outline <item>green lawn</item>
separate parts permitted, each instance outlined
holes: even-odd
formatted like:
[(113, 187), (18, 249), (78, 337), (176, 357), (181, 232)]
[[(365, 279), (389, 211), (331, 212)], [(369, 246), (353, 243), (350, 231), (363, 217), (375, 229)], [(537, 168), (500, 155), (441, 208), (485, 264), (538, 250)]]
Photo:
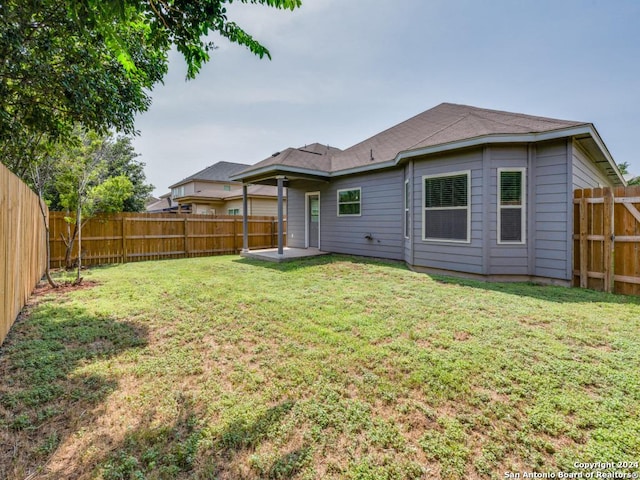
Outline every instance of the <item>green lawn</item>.
[[(232, 256), (131, 264), (87, 271), (84, 282), (96, 282), (91, 288), (37, 296), (25, 316), (16, 323), (0, 351), (0, 478), (52, 478), (152, 479), (331, 478), (362, 479), (465, 478), (505, 478), (505, 472), (590, 472), (574, 467), (574, 462), (640, 462), (640, 299), (581, 290), (520, 284), (487, 284), (412, 273), (400, 265), (331, 255), (277, 266)], [(609, 470), (639, 472), (635, 467)]]

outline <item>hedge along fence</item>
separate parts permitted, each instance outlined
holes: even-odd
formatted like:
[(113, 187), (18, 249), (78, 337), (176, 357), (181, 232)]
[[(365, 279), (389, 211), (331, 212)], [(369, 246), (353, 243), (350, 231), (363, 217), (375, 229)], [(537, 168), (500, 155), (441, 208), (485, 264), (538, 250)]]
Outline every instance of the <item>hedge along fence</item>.
[(38, 197), (29, 187), (0, 163), (0, 345), (3, 341), (34, 288), (45, 272), (46, 258), (46, 241), (45, 230)]
[[(243, 233), (243, 220), (241, 216), (219, 216), (213, 215), (145, 213), (118, 213), (97, 216), (89, 220), (82, 228), (82, 264), (86, 266), (139, 261), (206, 256), (238, 253), (242, 249)], [(265, 216), (249, 216), (248, 237), (250, 249), (271, 248), (277, 246), (277, 221), (275, 217)], [(50, 212), (50, 225), (51, 267), (64, 267), (66, 246), (65, 241), (73, 227), (64, 220), (65, 212)], [(73, 247), (71, 258), (75, 260), (77, 256), (77, 240)], [(286, 226), (283, 235), (286, 240)]]

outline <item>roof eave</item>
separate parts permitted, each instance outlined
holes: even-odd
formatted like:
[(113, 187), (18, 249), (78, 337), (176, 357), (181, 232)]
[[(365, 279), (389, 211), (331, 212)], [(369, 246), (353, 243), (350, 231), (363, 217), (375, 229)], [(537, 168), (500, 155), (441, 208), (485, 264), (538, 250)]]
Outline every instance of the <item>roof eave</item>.
[[(277, 199), (277, 195), (258, 194), (254, 194), (248, 193), (246, 198), (259, 199), (273, 200)], [(236, 195), (238, 196), (228, 197), (226, 199), (227, 201), (236, 200), (242, 199), (244, 197), (241, 195)], [(283, 199), (287, 200), (286, 199), (286, 194), (284, 194)]]
[(603, 156), (610, 165), (621, 183), (626, 185), (620, 171), (594, 126), (589, 123), (550, 131), (515, 134), (492, 134), (410, 150), (402, 151), (397, 154), (394, 159), (369, 165), (365, 165), (329, 172), (301, 167), (290, 166), (278, 164), (270, 165), (253, 170), (242, 172), (229, 178), (249, 183), (270, 178), (280, 174), (294, 173), (318, 177), (325, 180), (335, 177), (361, 173), (393, 167), (411, 158), (490, 144), (527, 143), (540, 142), (584, 135), (590, 135), (596, 143)]
[(490, 144), (501, 143), (528, 143), (545, 141), (593, 133), (593, 129), (586, 124), (575, 127), (544, 132), (538, 132), (514, 134), (490, 134), (452, 142), (435, 145), (407, 151), (399, 152), (395, 158), (397, 164), (406, 159), (415, 157), (465, 148)]
[(204, 196), (190, 195), (186, 195), (181, 197), (177, 197), (173, 199), (176, 203), (203, 202), (223, 202), (226, 200), (222, 197)]
[(592, 138), (597, 145), (603, 156), (607, 161), (619, 179), (623, 186), (627, 186), (628, 184), (615, 161), (609, 151), (594, 125), (590, 123), (591, 130), (590, 135), (591, 133)]
[(256, 169), (244, 171), (230, 177), (231, 180), (240, 181), (246, 183), (250, 183), (273, 177), (282, 174), (292, 173), (306, 176), (327, 178), (330, 177), (330, 173), (325, 171), (301, 167), (291, 166), (279, 164), (274, 164)]
[(436, 145), (408, 151), (399, 152), (396, 156), (395, 160), (396, 164), (413, 157), (445, 152), (458, 149), (499, 143), (520, 143), (539, 142), (563, 138), (574, 137), (585, 135), (591, 136), (606, 160), (611, 166), (619, 180), (626, 185), (618, 167), (610, 153), (598, 133), (593, 124), (585, 124), (551, 131), (536, 133), (512, 134), (496, 134), (481, 136), (454, 142)]

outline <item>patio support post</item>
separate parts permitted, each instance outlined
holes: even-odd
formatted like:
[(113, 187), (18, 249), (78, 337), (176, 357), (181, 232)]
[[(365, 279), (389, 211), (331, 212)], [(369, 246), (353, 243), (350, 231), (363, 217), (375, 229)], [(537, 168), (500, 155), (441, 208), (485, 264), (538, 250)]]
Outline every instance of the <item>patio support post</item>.
[(248, 195), (247, 191), (248, 187), (247, 184), (243, 184), (243, 245), (242, 252), (249, 252), (248, 243)]
[(278, 255), (283, 255), (283, 198), (283, 194), (284, 176), (276, 176), (277, 184), (278, 202), (277, 206), (278, 218)]

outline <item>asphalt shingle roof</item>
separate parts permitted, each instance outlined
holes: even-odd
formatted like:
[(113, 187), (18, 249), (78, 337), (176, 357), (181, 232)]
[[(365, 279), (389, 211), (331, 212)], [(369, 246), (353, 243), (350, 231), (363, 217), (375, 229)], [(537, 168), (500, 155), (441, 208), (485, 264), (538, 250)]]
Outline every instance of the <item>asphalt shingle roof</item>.
[(586, 122), (569, 121), (486, 109), (463, 105), (444, 103), (438, 105), (367, 139), (333, 156), (331, 171), (335, 171), (393, 160), (399, 152), (445, 144), (488, 135), (505, 134), (540, 133), (586, 124)]
[(249, 167), (249, 164), (234, 163), (232, 162), (220, 161), (170, 186), (169, 188), (173, 188), (186, 183), (197, 180), (212, 181), (231, 182), (230, 177), (231, 176)]
[(265, 167), (271, 165), (279, 165), (300, 167), (323, 171), (330, 171), (331, 167), (331, 156), (341, 151), (340, 149), (316, 143), (297, 148), (288, 148), (280, 152), (275, 153), (269, 157), (246, 170), (252, 170), (257, 167)]
[(446, 103), (442, 103), (344, 150), (315, 143), (301, 148), (288, 148), (244, 170), (248, 172), (274, 165), (297, 167), (329, 173), (393, 160), (400, 152), (451, 143), (489, 135), (510, 134), (541, 133), (588, 124), (587, 122), (571, 121), (486, 109), (471, 106)]

